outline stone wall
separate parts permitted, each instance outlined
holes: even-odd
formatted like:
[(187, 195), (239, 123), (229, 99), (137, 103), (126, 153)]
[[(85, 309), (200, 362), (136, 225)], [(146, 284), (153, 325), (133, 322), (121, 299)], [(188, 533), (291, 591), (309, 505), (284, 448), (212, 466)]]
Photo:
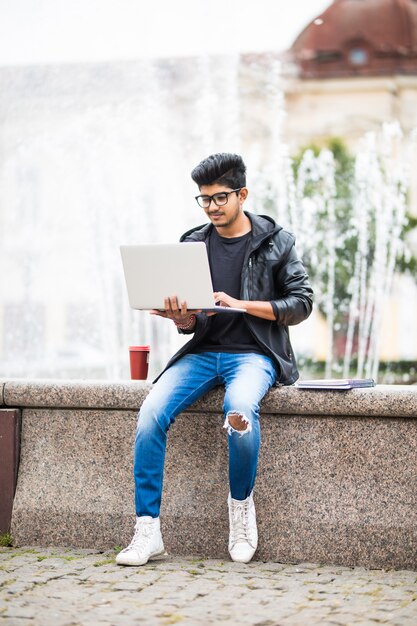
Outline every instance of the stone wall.
[[(308, 391), (290, 387), (273, 388), (263, 401), (261, 418), (262, 444), (255, 494), (260, 539), (256, 559), (284, 562), (313, 562), (414, 569), (417, 565), (416, 458), (417, 386), (381, 386), (347, 391)], [(108, 382), (0, 380), (0, 398), (5, 406), (22, 410), (21, 458), (12, 519), (12, 534), (17, 545), (55, 545), (104, 549), (127, 543), (131, 537), (134, 524), (132, 457), (136, 413), (151, 385), (140, 382)], [(227, 558), (228, 519), (227, 440), (222, 424), (222, 390), (213, 390), (179, 417), (169, 433), (161, 520), (166, 548), (170, 553)]]

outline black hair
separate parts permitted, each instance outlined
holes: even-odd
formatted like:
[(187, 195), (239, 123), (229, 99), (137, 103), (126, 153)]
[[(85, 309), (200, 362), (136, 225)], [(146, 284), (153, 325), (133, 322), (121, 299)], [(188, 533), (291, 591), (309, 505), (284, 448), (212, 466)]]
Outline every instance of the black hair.
[(191, 176), (195, 183), (200, 187), (203, 185), (220, 184), (233, 189), (241, 188), (246, 186), (246, 167), (241, 156), (236, 154), (228, 153), (216, 153), (208, 157), (199, 163), (191, 172)]

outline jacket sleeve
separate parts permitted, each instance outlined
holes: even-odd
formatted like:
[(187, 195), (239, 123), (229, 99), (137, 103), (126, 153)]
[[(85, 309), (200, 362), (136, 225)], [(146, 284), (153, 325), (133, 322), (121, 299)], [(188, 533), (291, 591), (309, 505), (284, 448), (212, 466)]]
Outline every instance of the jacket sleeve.
[(276, 320), (279, 325), (296, 325), (308, 318), (312, 310), (313, 302), (313, 291), (308, 280), (308, 276), (302, 263), (296, 253), (294, 245), (292, 244), (283, 263), (279, 264), (274, 277), (275, 291), (280, 296), (270, 301), (275, 315)]

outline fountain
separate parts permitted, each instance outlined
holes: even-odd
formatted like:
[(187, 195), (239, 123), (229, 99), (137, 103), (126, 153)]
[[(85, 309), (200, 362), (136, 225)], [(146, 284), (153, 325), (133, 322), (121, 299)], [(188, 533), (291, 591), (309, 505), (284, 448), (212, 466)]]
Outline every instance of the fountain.
[[(332, 151), (323, 148), (317, 155), (310, 149), (305, 151), (298, 165), (296, 180), (287, 165), (288, 190), (285, 220), (297, 235), (297, 246), (312, 277), (316, 295), (316, 303), (326, 319), (327, 335), (325, 376), (335, 375), (378, 378), (380, 339), (384, 310), (388, 302), (397, 260), (407, 251), (402, 235), (406, 223), (407, 195), (409, 187), (412, 137), (404, 138), (397, 122), (384, 124), (379, 132), (369, 132), (363, 138), (352, 169), (352, 179), (344, 182), (343, 194), (337, 189), (337, 166)], [(339, 354), (335, 342), (336, 336), (343, 337), (343, 355)], [(354, 371), (352, 362), (353, 356), (357, 364)], [(343, 367), (338, 363), (343, 358)]]
[(189, 172), (202, 157), (217, 150), (239, 150), (238, 56), (219, 59), (206, 57), (181, 61), (143, 61), (97, 65), (0, 69), (0, 126), (2, 130), (0, 161), (0, 263), (2, 277), (7, 276), (7, 290), (1, 289), (0, 318), (0, 375), (20, 376), (121, 378), (128, 376), (128, 344), (150, 343), (152, 347), (150, 376), (154, 375), (183, 341), (171, 323), (151, 318), (149, 314), (129, 310), (119, 251), (120, 243), (175, 241), (187, 229), (206, 220), (194, 201), (195, 189)]
[[(0, 291), (0, 376), (38, 377), (128, 378), (128, 345), (148, 343), (152, 346), (150, 376), (154, 376), (183, 341), (172, 324), (129, 309), (119, 253), (120, 243), (175, 241), (187, 229), (206, 220), (192, 198), (196, 193), (188, 172), (203, 157), (218, 151), (242, 151), (248, 164), (251, 209), (274, 216), (282, 225), (297, 234), (298, 249), (315, 269), (316, 300), (328, 320), (326, 375), (334, 370), (334, 341), (338, 304), (335, 298), (337, 256), (352, 233), (359, 240), (350, 287), (351, 301), (347, 311), (345, 373), (349, 368), (355, 336), (359, 336), (358, 374), (375, 375), (377, 370), (380, 315), (392, 281), (406, 203), (407, 183), (405, 157), (395, 153), (400, 140), (396, 126), (386, 126), (381, 137), (367, 136), (357, 161), (355, 180), (355, 211), (343, 234), (337, 231), (338, 202), (336, 194), (333, 154), (325, 149), (318, 156), (307, 150), (294, 177), (291, 160), (280, 133), (285, 116), (278, 62), (242, 64), (238, 56), (207, 57), (94, 65), (0, 68), (0, 263), (3, 287)], [(375, 255), (369, 259), (370, 246), (375, 244)], [(325, 251), (321, 245), (326, 231)]]

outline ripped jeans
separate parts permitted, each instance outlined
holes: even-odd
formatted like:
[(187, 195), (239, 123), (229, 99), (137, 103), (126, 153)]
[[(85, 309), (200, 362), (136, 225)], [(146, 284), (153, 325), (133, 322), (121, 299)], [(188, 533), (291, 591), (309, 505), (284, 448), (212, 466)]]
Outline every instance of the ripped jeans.
[[(276, 379), (276, 370), (272, 359), (264, 355), (253, 353), (237, 353), (206, 352), (198, 354), (187, 354), (165, 371), (146, 398), (139, 413), (136, 432), (134, 455), (135, 500), (137, 516), (158, 517), (160, 511), (167, 433), (176, 416), (192, 404), (200, 397), (214, 387), (221, 384), (225, 386), (224, 406), (225, 420), (224, 426), (227, 430), (229, 455), (229, 482), (232, 499), (243, 500), (249, 496), (254, 486), (257, 468), (260, 443), (259, 404)], [(227, 417), (233, 413), (241, 416), (246, 426), (245, 430), (234, 430), (230, 425)]]

